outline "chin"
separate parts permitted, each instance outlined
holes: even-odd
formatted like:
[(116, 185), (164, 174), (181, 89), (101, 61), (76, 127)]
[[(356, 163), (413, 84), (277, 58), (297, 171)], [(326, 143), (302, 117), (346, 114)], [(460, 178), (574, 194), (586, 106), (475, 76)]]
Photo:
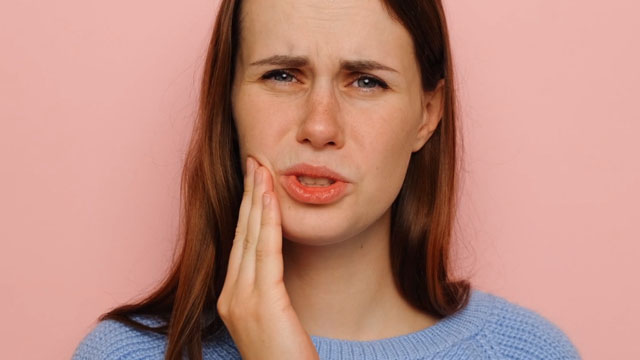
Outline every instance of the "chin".
[(290, 216), (286, 214), (282, 213), (282, 230), (283, 238), (295, 243), (313, 246), (319, 246), (328, 245), (344, 241), (347, 236), (343, 228), (347, 226), (344, 217), (337, 216), (335, 212), (326, 218), (322, 217), (318, 217), (312, 219), (302, 216), (298, 211), (298, 214)]

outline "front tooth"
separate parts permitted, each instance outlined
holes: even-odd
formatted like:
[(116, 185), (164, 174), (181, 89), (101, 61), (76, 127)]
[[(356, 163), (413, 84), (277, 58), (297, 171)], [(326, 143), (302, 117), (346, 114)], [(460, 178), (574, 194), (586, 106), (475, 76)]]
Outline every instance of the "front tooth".
[(327, 186), (332, 184), (332, 180), (325, 178), (318, 178), (302, 176), (299, 176), (298, 179), (302, 184), (310, 186)]

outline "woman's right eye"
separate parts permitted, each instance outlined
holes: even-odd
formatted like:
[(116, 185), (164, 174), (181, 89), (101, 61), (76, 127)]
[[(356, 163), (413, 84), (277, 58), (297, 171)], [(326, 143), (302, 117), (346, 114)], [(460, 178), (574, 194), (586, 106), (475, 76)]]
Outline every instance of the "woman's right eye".
[(277, 70), (269, 72), (262, 76), (262, 79), (269, 80), (273, 80), (277, 82), (292, 82), (295, 78), (295, 76), (290, 72), (283, 70)]

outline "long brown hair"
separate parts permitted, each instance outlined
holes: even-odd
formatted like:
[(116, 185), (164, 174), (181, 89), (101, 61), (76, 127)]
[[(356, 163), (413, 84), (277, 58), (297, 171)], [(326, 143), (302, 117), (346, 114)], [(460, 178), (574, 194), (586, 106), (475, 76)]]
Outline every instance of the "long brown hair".
[[(217, 300), (223, 286), (243, 191), (243, 177), (240, 163), (238, 141), (231, 108), (231, 87), (234, 74), (240, 27), (240, 0), (222, 0), (207, 53), (201, 88), (199, 108), (183, 170), (181, 188), (180, 231), (174, 259), (167, 277), (149, 296), (139, 302), (120, 306), (100, 316), (99, 320), (114, 319), (138, 329), (150, 331), (169, 336), (164, 359), (179, 359), (186, 352), (190, 359), (202, 359), (202, 341), (224, 329), (224, 324), (216, 314)], [(454, 281), (451, 277), (449, 253), (456, 206), (456, 135), (454, 81), (448, 32), (441, 0), (382, 0), (383, 4), (391, 16), (404, 26), (413, 38), (415, 54), (421, 73), (422, 86), (425, 91), (433, 90), (440, 79), (444, 79), (444, 113), (435, 131), (422, 149), (412, 154), (403, 186), (392, 206), (390, 248), (392, 272), (401, 295), (412, 305), (439, 319), (454, 313), (468, 304), (470, 292), (469, 280)], [(156, 315), (165, 321), (161, 327), (151, 327), (132, 319), (130, 315)]]

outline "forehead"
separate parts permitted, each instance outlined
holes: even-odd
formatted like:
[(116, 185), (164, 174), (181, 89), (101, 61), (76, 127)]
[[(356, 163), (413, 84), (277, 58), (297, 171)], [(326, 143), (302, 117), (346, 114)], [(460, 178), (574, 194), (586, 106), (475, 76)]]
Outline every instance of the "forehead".
[(400, 71), (413, 65), (413, 44), (409, 33), (401, 24), (392, 19), (380, 0), (243, 0), (241, 12), (241, 34), (240, 43), (242, 58), (245, 64), (274, 55), (296, 55), (309, 57), (311, 62), (318, 64), (325, 62), (337, 63), (341, 60), (355, 58), (376, 61)]

